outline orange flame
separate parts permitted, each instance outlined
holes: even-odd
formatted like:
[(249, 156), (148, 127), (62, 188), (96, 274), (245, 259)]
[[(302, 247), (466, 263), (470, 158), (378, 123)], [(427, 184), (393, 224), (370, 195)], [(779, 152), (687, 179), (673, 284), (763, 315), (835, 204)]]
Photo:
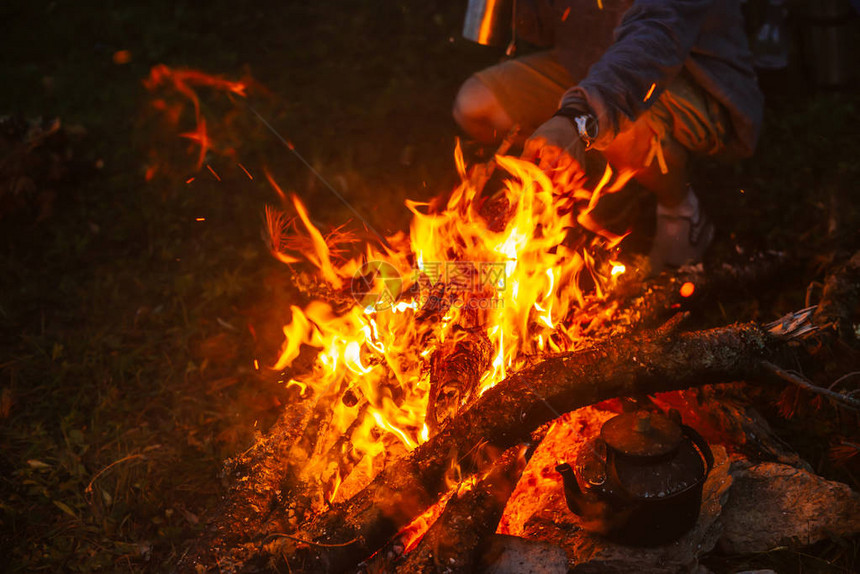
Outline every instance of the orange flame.
[[(355, 297), (347, 309), (316, 299), (303, 309), (292, 306), (292, 322), (284, 328), (285, 339), (274, 370), (290, 368), (305, 345), (318, 350), (312, 373), (295, 374), (291, 384), (301, 384), (308, 399), (332, 404), (332, 419), (321, 445), (301, 470), (308, 481), (319, 480), (330, 500), (343, 500), (369, 482), (386, 460), (411, 450), (431, 437), (425, 418), (431, 382), (429, 364), (435, 350), (464, 336), (464, 327), (482, 329), (492, 347), (491, 367), (481, 375), (477, 397), (538, 354), (575, 349), (584, 334), (612, 317), (614, 305), (582, 317), (589, 302), (605, 299), (625, 267), (605, 256), (624, 238), (602, 229), (589, 215), (602, 193), (615, 193), (629, 178), (631, 174), (616, 175), (608, 168), (595, 192), (582, 190), (575, 181), (555, 185), (538, 167), (513, 157), (496, 156), (496, 164), (511, 175), (496, 200), (508, 205), (507, 225), (494, 228), (480, 212), (485, 199), (471, 182), (459, 148), (455, 156), (462, 181), (441, 209), (433, 209), (429, 203), (406, 201), (413, 218), (409, 234), (400, 233), (388, 238), (389, 247), (366, 246), (363, 255), (345, 261), (333, 257), (334, 244), (314, 226), (304, 205), (293, 195), (292, 202), (299, 225), (292, 226), (306, 237), (300, 253), (286, 255), (283, 215), (267, 209), (273, 253), (287, 264), (302, 258), (315, 267), (317, 278), (334, 293)], [(331, 465), (326, 457), (327, 447), (346, 432), (354, 465)], [(596, 233), (586, 244), (568, 243), (569, 234), (584, 224)], [(429, 310), (431, 287), (445, 286), (438, 309)], [(449, 485), (459, 482), (457, 467), (452, 460)], [(594, 289), (584, 292), (579, 283), (586, 275)], [(268, 173), (267, 177), (280, 196), (286, 197)], [(339, 400), (347, 391), (359, 401)]]
[[(608, 166), (595, 190), (583, 188), (583, 179), (556, 173), (553, 180), (536, 166), (513, 157), (497, 156), (494, 163), (510, 176), (494, 197), (485, 198), (474, 171), (470, 174), (458, 144), (454, 159), (462, 180), (445, 203), (406, 201), (413, 217), (410, 229), (387, 238), (387, 247), (365, 245), (360, 255), (347, 257), (347, 246), (355, 246), (355, 237), (339, 229), (325, 234), (318, 229), (301, 200), (281, 189), (266, 169), (264, 175), (280, 199), (280, 208), (293, 210), (293, 217), (267, 206), (265, 214), (270, 250), (279, 261), (289, 265), (307, 261), (313, 268), (315, 287), (329, 296), (317, 298), (304, 307), (291, 306), (291, 322), (283, 327), (284, 340), (272, 370), (291, 370), (278, 381), (299, 390), (302, 399), (328, 408), (332, 418), (321, 425), (315, 444), (301, 454), (298, 480), (318, 487), (317, 512), (328, 503), (344, 500), (365, 486), (388, 462), (429, 440), (436, 426), (425, 421), (431, 388), (430, 363), (438, 352), (478, 332), (489, 343), (489, 366), (456, 407), (460, 409), (538, 355), (577, 349), (587, 335), (612, 318), (617, 304), (603, 304), (626, 268), (610, 256), (624, 237), (604, 229), (592, 214), (602, 196), (621, 190), (633, 173), (615, 174)], [(198, 171), (205, 165), (215, 179), (221, 178), (206, 158), (213, 153), (225, 153), (216, 121), (204, 117), (196, 90), (204, 87), (244, 99), (250, 85), (186, 69), (172, 69), (162, 65), (154, 67), (145, 83), (149, 89), (169, 92), (151, 104), (173, 128), (188, 120), (187, 108), (193, 107), (193, 125), (180, 135), (191, 143)], [(463, 482), (453, 453), (446, 477), (449, 494), (473, 484), (473, 478)], [(445, 505), (441, 502), (418, 520), (409, 544), (415, 543)], [(299, 372), (297, 359), (312, 349), (316, 354), (310, 372)], [(505, 216), (493, 223), (483, 214), (488, 204)], [(162, 171), (155, 164), (146, 172), (149, 180)], [(232, 158), (250, 179), (252, 173)]]

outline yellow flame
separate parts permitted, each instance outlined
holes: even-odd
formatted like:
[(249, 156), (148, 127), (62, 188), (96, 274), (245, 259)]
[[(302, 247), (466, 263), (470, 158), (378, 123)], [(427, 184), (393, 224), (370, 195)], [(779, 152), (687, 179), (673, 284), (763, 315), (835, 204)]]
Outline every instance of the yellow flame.
[[(409, 232), (388, 237), (389, 248), (367, 247), (362, 256), (336, 264), (322, 233), (314, 226), (303, 204), (293, 196), (293, 205), (313, 247), (300, 255), (317, 269), (317, 276), (334, 291), (348, 289), (365, 262), (383, 262), (400, 276), (399, 298), (386, 306), (362, 306), (358, 297), (354, 305), (335, 311), (330, 304), (316, 299), (304, 308), (292, 307), (292, 320), (284, 329), (284, 342), (274, 370), (288, 369), (308, 347), (317, 355), (311, 372), (294, 374), (288, 385), (301, 385), (303, 395), (332, 405), (332, 420), (303, 473), (326, 484), (327, 498), (344, 497), (370, 480), (386, 459), (409, 451), (430, 438), (430, 429), (424, 420), (430, 389), (430, 365), (437, 350), (467, 336), (466, 329), (479, 325), (490, 344), (490, 366), (481, 376), (475, 396), (487, 391), (512, 372), (523, 367), (532, 355), (573, 349), (587, 330), (612, 316), (613, 306), (585, 319), (569, 320), (585, 311), (588, 301), (605, 298), (624, 265), (594, 255), (595, 250), (610, 251), (623, 237), (602, 229), (589, 215), (601, 195), (619, 190), (631, 175), (606, 171), (594, 192), (582, 189), (577, 182), (554, 183), (536, 166), (513, 157), (496, 156), (497, 167), (510, 174), (498, 199), (507, 203), (507, 225), (493, 228), (481, 214), (481, 191), (470, 182), (459, 144), (455, 156), (462, 181), (442, 208), (408, 200), (413, 219)], [(348, 430), (351, 470), (332, 465), (324, 453)], [(582, 226), (596, 233), (585, 244), (567, 243), (569, 234)], [(424, 311), (434, 287), (444, 285), (437, 310)], [(588, 294), (579, 287), (585, 271), (594, 287)], [(340, 400), (348, 388), (356, 400)], [(435, 319), (417, 318), (429, 312)], [(282, 253), (282, 261), (294, 258)]]

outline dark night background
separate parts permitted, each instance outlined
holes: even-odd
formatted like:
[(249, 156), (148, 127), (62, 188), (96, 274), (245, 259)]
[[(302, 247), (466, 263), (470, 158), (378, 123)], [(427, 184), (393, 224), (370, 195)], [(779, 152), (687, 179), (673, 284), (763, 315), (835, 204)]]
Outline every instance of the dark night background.
[[(60, 118), (74, 153), (46, 205), (41, 188), (13, 203), (0, 202), (0, 550), (6, 571), (166, 570), (180, 556), (219, 492), (222, 459), (245, 449), (277, 416), (288, 395), (265, 370), (254, 371), (254, 358), (266, 365), (277, 351), (290, 304), (302, 302), (290, 283), (290, 270), (271, 259), (261, 238), (263, 205), (277, 201), (262, 173), (266, 166), (284, 189), (298, 193), (322, 227), (340, 225), (352, 217), (246, 109), (217, 93), (201, 91), (202, 110), (213, 118), (232, 117), (224, 129), (235, 144), (235, 157), (212, 154), (206, 159), (222, 180), (196, 169), (187, 143), (162, 130), (142, 82), (155, 64), (193, 68), (230, 79), (252, 76), (266, 90), (253, 90), (249, 101), (378, 228), (390, 233), (409, 224), (404, 198), (427, 199), (450, 190), (456, 179), (452, 156), (457, 132), (449, 111), (458, 86), (471, 72), (500, 60), (502, 53), (460, 39), (465, 1), (190, 2), (154, 0), (143, 7), (121, 2), (10, 2), (0, 7), (0, 116)], [(756, 156), (735, 166), (701, 165), (693, 178), (720, 228), (712, 261), (743, 249), (785, 249), (808, 263), (794, 281), (725, 306), (714, 324), (740, 320), (768, 321), (803, 306), (807, 288), (837, 256), (858, 248), (857, 180), (860, 175), (860, 102), (855, 85), (824, 89), (811, 80), (807, 20), (794, 13), (790, 69), (761, 76), (768, 100), (765, 129)], [(809, 410), (775, 423), (820, 473), (860, 488), (858, 477), (826, 456), (830, 437), (841, 430), (839, 418)], [(828, 559), (845, 567), (857, 559), (857, 540), (817, 546), (806, 558), (788, 552), (742, 564), (826, 571)], [(752, 27), (762, 12), (751, 2), (747, 8)], [(145, 172), (157, 159), (162, 169), (147, 182)], [(132, 56), (128, 63), (113, 62), (121, 49)], [(239, 161), (256, 177), (252, 181), (236, 166)]]

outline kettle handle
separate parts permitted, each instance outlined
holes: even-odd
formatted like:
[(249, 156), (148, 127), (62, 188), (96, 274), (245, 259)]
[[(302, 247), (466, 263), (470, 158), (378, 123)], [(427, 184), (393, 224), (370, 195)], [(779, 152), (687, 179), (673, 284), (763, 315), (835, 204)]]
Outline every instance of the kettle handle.
[(688, 436), (704, 457), (706, 465), (705, 479), (713, 468), (715, 461), (711, 448), (707, 442), (701, 434), (690, 426), (681, 424), (681, 427), (684, 433)]
[[(682, 431), (693, 443), (698, 449), (704, 458), (706, 465), (706, 470), (702, 480), (703, 484), (714, 467), (715, 460), (711, 449), (707, 442), (699, 432), (687, 425), (681, 424)], [(624, 487), (619, 478), (617, 472), (617, 468), (614, 461), (615, 453), (613, 449), (607, 447), (606, 458), (606, 469), (614, 484), (621, 486), (621, 491), (624, 497), (631, 500), (635, 497)]]

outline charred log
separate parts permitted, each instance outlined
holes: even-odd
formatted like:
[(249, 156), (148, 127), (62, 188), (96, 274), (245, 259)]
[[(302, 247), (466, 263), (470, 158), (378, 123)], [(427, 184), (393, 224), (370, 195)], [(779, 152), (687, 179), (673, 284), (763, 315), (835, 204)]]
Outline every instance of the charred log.
[(290, 544), (280, 549), (293, 570), (338, 572), (353, 566), (371, 554), (402, 527), (430, 506), (444, 490), (444, 473), (451, 458), (473, 450), (477, 445), (487, 441), (499, 448), (509, 448), (535, 428), (565, 412), (613, 397), (652, 393), (753, 376), (760, 371), (762, 359), (779, 355), (785, 344), (753, 324), (740, 324), (712, 330), (674, 335), (666, 340), (649, 337), (619, 339), (584, 351), (551, 357), (539, 364), (515, 374), (488, 391), (469, 408), (442, 428), (438, 434), (409, 454), (386, 468), (360, 493), (315, 519), (300, 531), (298, 538), (321, 544), (354, 543), (336, 548)]
[[(473, 405), (443, 426), (439, 433), (405, 457), (389, 465), (361, 492), (304, 525), (298, 532), (268, 547), (257, 556), (256, 566), (270, 565), (269, 560), (286, 561), (294, 572), (345, 571), (373, 553), (405, 525), (433, 504), (445, 489), (444, 475), (451, 462), (488, 441), (497, 448), (509, 448), (533, 428), (566, 412), (613, 397), (648, 394), (731, 380), (754, 378), (762, 372), (764, 360), (777, 364), (790, 355), (792, 362), (810, 351), (784, 336), (777, 336), (754, 324), (739, 324), (716, 329), (680, 334), (671, 329), (620, 338), (581, 351), (554, 356), (517, 373), (484, 394)], [(818, 330), (825, 333), (830, 328), (825, 324)]]
[(503, 453), (484, 476), (465, 492), (455, 494), (447, 504), (444, 511), (427, 532), (419, 544), (395, 570), (400, 574), (420, 574), (437, 572), (460, 573), (476, 572), (480, 557), (482, 544), (495, 531), (507, 501), (515, 487), (525, 464), (521, 447), (512, 447)]
[[(214, 562), (211, 557), (228, 553), (246, 541), (245, 532), (264, 532), (269, 518), (280, 501), (289, 498), (291, 505), (301, 505), (302, 495), (295, 491), (297, 486), (291, 478), (295, 475), (295, 470), (290, 463), (294, 442), (302, 435), (314, 411), (311, 405), (297, 401), (279, 420), (265, 437), (261, 437), (251, 448), (226, 463), (222, 475), (224, 479), (230, 486), (222, 501), (208, 520), (208, 527), (206, 531), (180, 562), (180, 568), (193, 571), (196, 564), (208, 564)], [(294, 517), (298, 523), (303, 519), (302, 509), (279, 508), (279, 514)], [(278, 492), (280, 486), (285, 492)], [(290, 493), (288, 497), (281, 496)]]
[(719, 300), (729, 295), (746, 295), (790, 272), (796, 264), (787, 254), (779, 252), (765, 252), (751, 255), (735, 263), (724, 263), (718, 267), (705, 270), (701, 265), (683, 268), (674, 273), (666, 273), (646, 282), (636, 273), (626, 274), (613, 294), (615, 299), (622, 301), (617, 313), (631, 316), (630, 324), (638, 328), (654, 328), (676, 312), (700, 307), (710, 301)]
[(477, 390), (481, 376), (490, 368), (492, 349), (491, 344), (483, 328), (455, 331), (455, 341), (444, 345), (433, 354), (431, 361), (430, 379), (431, 385), (425, 420), (431, 433), (435, 433), (440, 426), (456, 415), (462, 406), (468, 404)]

